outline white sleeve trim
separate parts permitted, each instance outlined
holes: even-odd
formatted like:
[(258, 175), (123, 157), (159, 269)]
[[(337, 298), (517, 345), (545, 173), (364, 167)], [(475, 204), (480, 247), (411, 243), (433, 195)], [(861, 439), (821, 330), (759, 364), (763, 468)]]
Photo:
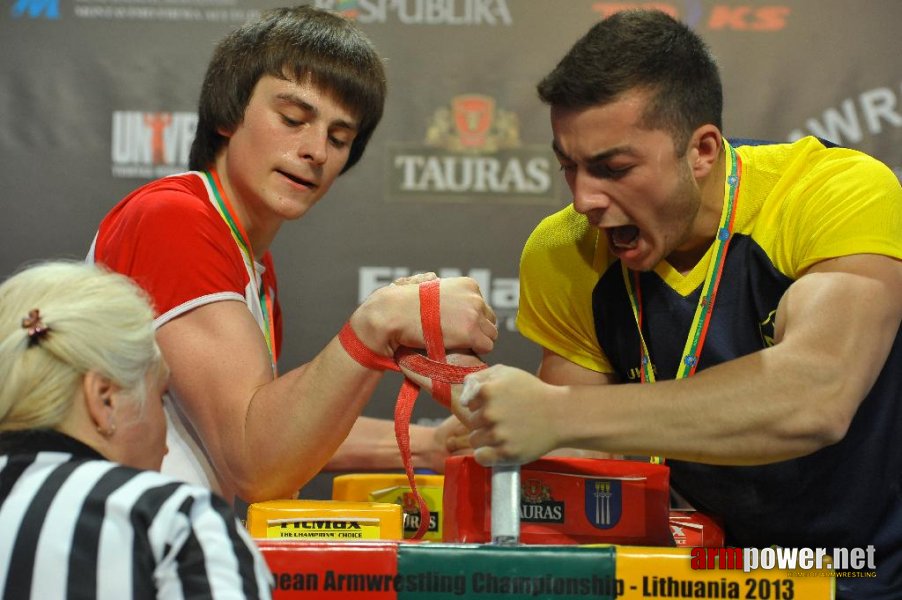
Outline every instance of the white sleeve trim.
[(236, 300), (246, 305), (246, 298), (242, 295), (236, 292), (219, 292), (195, 298), (173, 308), (154, 319), (154, 328), (158, 329), (165, 324), (177, 317), (203, 305), (226, 300)]

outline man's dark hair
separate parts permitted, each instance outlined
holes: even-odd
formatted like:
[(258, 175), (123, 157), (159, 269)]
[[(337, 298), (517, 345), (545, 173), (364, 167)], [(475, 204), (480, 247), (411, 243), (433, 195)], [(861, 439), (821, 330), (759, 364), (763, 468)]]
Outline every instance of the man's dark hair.
[(554, 108), (581, 109), (616, 101), (624, 92), (647, 89), (651, 96), (642, 118), (642, 125), (650, 129), (662, 129), (670, 132), (679, 153), (684, 150), (692, 132), (701, 125), (713, 124), (722, 130), (723, 93), (718, 68), (706, 44), (688, 27), (662, 12), (649, 10), (631, 10), (616, 13), (594, 25), (570, 50), (552, 71), (536, 86), (541, 100)]
[(312, 83), (333, 95), (338, 103), (358, 119), (358, 129), (342, 173), (351, 168), (360, 158), (382, 115), (386, 93), (385, 75), (382, 63), (370, 41), (356, 25), (341, 16), (306, 6), (268, 10), (259, 21), (245, 25), (231, 33), (219, 43), (210, 62), (202, 85), (199, 102), (197, 131), (191, 149), (188, 167), (192, 170), (205, 170), (212, 166), (219, 151), (227, 140), (218, 130), (233, 131), (242, 121), (253, 90), (260, 78), (265, 75), (302, 81), (309, 76)]

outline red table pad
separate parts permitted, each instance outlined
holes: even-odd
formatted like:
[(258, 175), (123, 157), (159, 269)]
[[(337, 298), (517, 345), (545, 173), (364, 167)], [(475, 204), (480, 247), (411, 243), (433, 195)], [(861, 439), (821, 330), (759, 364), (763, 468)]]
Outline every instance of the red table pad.
[[(674, 546), (669, 523), (669, 468), (665, 465), (637, 461), (555, 457), (542, 459), (521, 466), (520, 541), (525, 544), (591, 544), (600, 543), (663, 546)], [(470, 456), (448, 458), (446, 462), (445, 482), (443, 494), (444, 522), (444, 542), (485, 543), (491, 539), (491, 469), (480, 465)]]

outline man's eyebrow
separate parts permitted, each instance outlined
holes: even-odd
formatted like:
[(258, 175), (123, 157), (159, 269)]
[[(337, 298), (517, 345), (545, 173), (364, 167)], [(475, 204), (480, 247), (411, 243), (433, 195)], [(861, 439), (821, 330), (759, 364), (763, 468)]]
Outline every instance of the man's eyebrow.
[[(600, 152), (590, 157), (587, 162), (592, 163), (601, 162), (619, 155), (634, 155), (635, 153), (632, 147), (628, 145), (620, 145)], [(556, 141), (552, 141), (552, 150), (557, 156), (568, 160), (573, 160), (566, 153), (561, 150)]]
[[(276, 98), (281, 101), (296, 105), (303, 110), (311, 113), (315, 116), (319, 116), (320, 112), (318, 108), (297, 95), (289, 92), (284, 92), (276, 95)], [(331, 125), (356, 131), (358, 127), (356, 123), (347, 121), (343, 119), (339, 119), (332, 122)]]
[(283, 92), (276, 95), (276, 98), (281, 101), (296, 105), (306, 111), (311, 112), (315, 115), (319, 115), (319, 110), (314, 106), (297, 95), (289, 92)]
[(623, 145), (621, 146), (617, 146), (596, 154), (589, 158), (589, 162), (600, 162), (621, 155), (634, 155), (635, 153), (633, 147), (628, 145)]

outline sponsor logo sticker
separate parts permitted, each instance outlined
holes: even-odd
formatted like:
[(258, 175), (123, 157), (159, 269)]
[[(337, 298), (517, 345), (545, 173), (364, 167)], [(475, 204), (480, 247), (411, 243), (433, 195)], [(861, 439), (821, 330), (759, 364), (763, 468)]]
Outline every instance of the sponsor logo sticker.
[(551, 487), (539, 479), (527, 479), (521, 483), (521, 493), (520, 518), (522, 522), (533, 523), (564, 523), (565, 517), (565, 503), (561, 501), (555, 501), (551, 494)]
[(551, 175), (557, 162), (549, 146), (524, 145), (520, 139), (518, 115), (501, 107), (492, 96), (472, 93), (455, 96), (447, 104), (436, 109), (430, 119), (422, 143), (389, 143), (386, 154), (388, 177), (386, 198), (392, 201), (447, 202), (503, 202), (557, 205), (557, 178)]
[(191, 144), (196, 131), (197, 115), (192, 112), (161, 112), (115, 111), (112, 116), (112, 137), (111, 144), (112, 176), (119, 178), (138, 178), (151, 179), (186, 171)]
[(314, 4), (318, 8), (335, 11), (350, 19), (363, 23), (375, 23), (380, 24), (397, 22), (406, 25), (487, 26), (509, 26), (513, 24), (513, 19), (507, 0), (316, 0)]
[(599, 529), (611, 529), (619, 523), (622, 515), (622, 484), (621, 480), (605, 479), (585, 479), (585, 515), (588, 521), (595, 527)]
[(60, 19), (59, 0), (15, 0), (11, 8), (11, 14), (13, 18), (47, 19), (52, 20)]

